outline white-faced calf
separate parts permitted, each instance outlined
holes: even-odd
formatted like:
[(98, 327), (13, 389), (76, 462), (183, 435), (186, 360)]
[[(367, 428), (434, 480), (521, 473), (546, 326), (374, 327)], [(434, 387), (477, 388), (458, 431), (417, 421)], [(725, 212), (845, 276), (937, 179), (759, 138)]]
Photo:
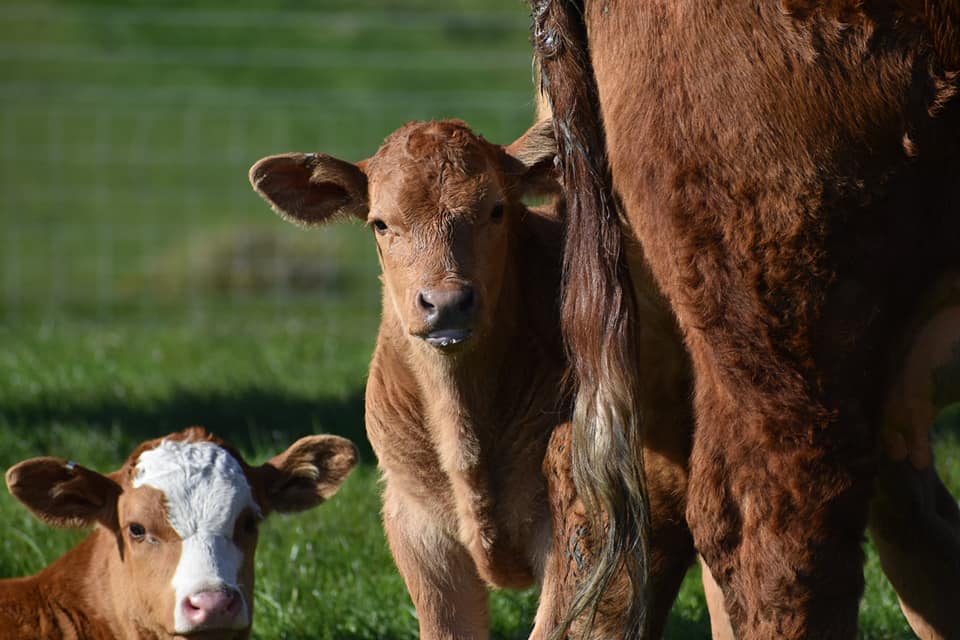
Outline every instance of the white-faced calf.
[(271, 512), (293, 512), (311, 508), (333, 495), (356, 464), (356, 449), (347, 439), (326, 435), (304, 437), (260, 467), (251, 467), (229, 446), (198, 427), (142, 444), (118, 471), (104, 475), (59, 458), (38, 458), (21, 462), (7, 471), (6, 480), (11, 493), (42, 520), (57, 527), (97, 527), (83, 542), (35, 576), (0, 581), (0, 636), (21, 638), (162, 639), (195, 635), (205, 638), (243, 639), (249, 636), (253, 612), (254, 558), (259, 522)]

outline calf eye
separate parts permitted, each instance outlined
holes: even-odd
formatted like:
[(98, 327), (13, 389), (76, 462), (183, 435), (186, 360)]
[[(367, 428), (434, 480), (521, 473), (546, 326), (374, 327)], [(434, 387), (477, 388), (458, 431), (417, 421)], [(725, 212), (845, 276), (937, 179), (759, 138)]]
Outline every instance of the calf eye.
[(128, 528), (130, 536), (133, 540), (137, 541), (141, 541), (145, 538), (146, 534), (146, 529), (141, 524), (137, 523), (131, 523)]
[(504, 211), (504, 207), (503, 203), (498, 203), (494, 205), (490, 215), (492, 221), (498, 221), (503, 218)]
[(259, 528), (259, 522), (261, 518), (256, 513), (248, 512), (240, 516), (235, 526), (234, 533), (235, 542), (239, 543), (245, 539), (255, 539)]
[(383, 220), (377, 219), (373, 219), (370, 223), (371, 225), (377, 233), (382, 235), (388, 230), (388, 226)]

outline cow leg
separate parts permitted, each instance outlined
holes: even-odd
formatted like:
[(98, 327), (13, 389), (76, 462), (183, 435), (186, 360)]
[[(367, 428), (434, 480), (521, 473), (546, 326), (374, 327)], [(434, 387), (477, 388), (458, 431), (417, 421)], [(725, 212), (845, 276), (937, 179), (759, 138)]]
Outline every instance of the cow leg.
[[(901, 607), (912, 629), (923, 640), (960, 638), (960, 621), (956, 609), (960, 601), (960, 510), (934, 469), (929, 433), (935, 415), (946, 403), (960, 399), (960, 305), (940, 309), (915, 332), (889, 394), (884, 418), (882, 456), (875, 494), (871, 507), (870, 528), (884, 571), (897, 592)], [(960, 279), (956, 279), (955, 298), (960, 294)]]
[(956, 614), (960, 599), (960, 511), (955, 500), (941, 482), (932, 466), (919, 470), (906, 460), (896, 461), (888, 459), (881, 466), (877, 487), (877, 493), (871, 506), (870, 532), (879, 553), (882, 567), (897, 593), (901, 608), (911, 627), (921, 640), (936, 640), (960, 637), (960, 620)]
[(685, 514), (685, 491), (676, 492), (677, 480), (682, 478), (682, 489), (686, 488), (686, 469), (677, 467), (658, 453), (645, 447), (645, 468), (648, 480), (648, 493), (650, 501), (651, 532), (650, 545), (649, 603), (647, 610), (649, 638), (658, 638), (662, 636), (669, 615), (685, 575), (695, 558), (693, 538), (687, 525)]
[(486, 587), (479, 577), (472, 559), (460, 543), (432, 523), (435, 515), (425, 513), (415, 505), (407, 503), (393, 494), (388, 485), (385, 495), (384, 515), (387, 538), (397, 566), (405, 581), (418, 615), (420, 627), (420, 638), (427, 640), (465, 639), (470, 640), (487, 638), (489, 625), (488, 598)]
[(637, 354), (637, 369), (640, 373), (639, 410), (645, 429), (643, 456), (649, 501), (651, 528), (649, 570), (649, 599), (647, 611), (647, 627), (651, 638), (660, 638), (685, 575), (695, 558), (693, 538), (686, 520), (686, 499), (689, 476), (688, 470), (694, 427), (691, 365), (674, 313), (660, 291), (639, 248), (631, 245), (628, 252), (639, 322), (642, 327), (638, 337)]
[(861, 542), (866, 523), (870, 475), (849, 461), (867, 458), (868, 447), (855, 435), (867, 430), (849, 417), (842, 420), (830, 413), (811, 410), (821, 404), (809, 397), (780, 393), (765, 397), (744, 386), (735, 392), (716, 382), (722, 378), (704, 362), (697, 390), (698, 425), (692, 454), (687, 516), (697, 547), (725, 595), (726, 609), (737, 637), (748, 639), (783, 638), (855, 638), (857, 623), (857, 605), (863, 586)]
[(702, 582), (710, 619), (712, 640), (734, 640), (735, 638), (729, 617), (726, 612), (723, 592), (712, 576), (709, 568), (701, 557), (700, 559)]

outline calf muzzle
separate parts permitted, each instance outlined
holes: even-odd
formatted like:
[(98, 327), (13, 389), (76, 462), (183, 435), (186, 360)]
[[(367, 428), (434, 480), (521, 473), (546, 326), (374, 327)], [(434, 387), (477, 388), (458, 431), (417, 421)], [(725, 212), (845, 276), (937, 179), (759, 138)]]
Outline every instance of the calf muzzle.
[(245, 610), (242, 593), (228, 586), (214, 590), (207, 590), (196, 592), (184, 598), (180, 605), (184, 620), (189, 624), (190, 628), (183, 631), (195, 632), (209, 630), (232, 629), (244, 628), (248, 623), (247, 615), (243, 615)]
[(420, 290), (417, 295), (417, 305), (422, 314), (426, 330), (420, 335), (432, 346), (444, 349), (453, 347), (462, 343), (472, 336), (478, 303), (478, 297), (473, 286), (465, 283), (444, 283), (437, 286)]

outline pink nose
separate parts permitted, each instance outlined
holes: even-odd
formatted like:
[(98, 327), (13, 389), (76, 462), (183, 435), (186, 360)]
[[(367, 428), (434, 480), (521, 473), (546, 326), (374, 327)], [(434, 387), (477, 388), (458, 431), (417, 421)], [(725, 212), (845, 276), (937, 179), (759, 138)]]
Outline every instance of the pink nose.
[(194, 628), (227, 628), (232, 627), (241, 610), (241, 596), (235, 589), (225, 589), (227, 590), (203, 591), (192, 594), (185, 599), (182, 606), (186, 618)]

